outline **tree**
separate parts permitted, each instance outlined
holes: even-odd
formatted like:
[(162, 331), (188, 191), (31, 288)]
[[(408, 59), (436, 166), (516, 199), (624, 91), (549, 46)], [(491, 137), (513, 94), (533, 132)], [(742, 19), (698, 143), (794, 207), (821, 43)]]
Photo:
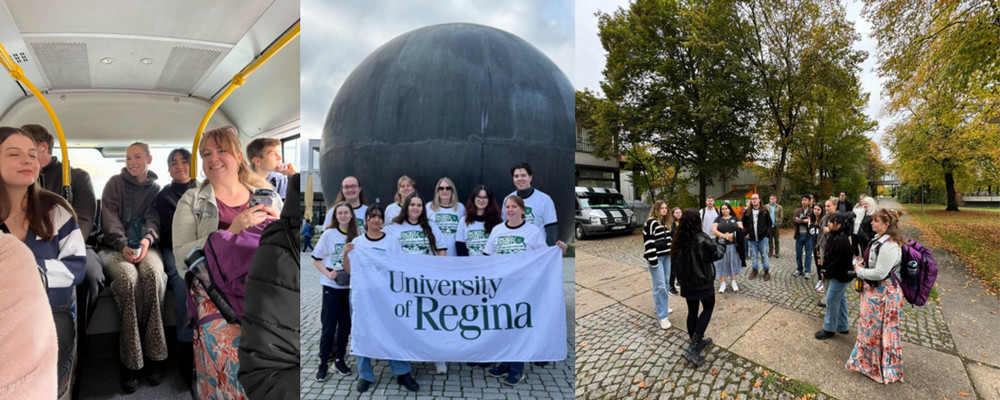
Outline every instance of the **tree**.
[(902, 118), (892, 128), (885, 139), (893, 151), (901, 178), (912, 181), (916, 177), (922, 179), (932, 173), (940, 177), (947, 193), (947, 210), (958, 211), (956, 192), (963, 186), (999, 181), (1000, 160), (996, 144), (1000, 138), (1000, 127), (989, 123), (1000, 109), (1000, 8), (995, 1), (943, 0), (939, 1), (865, 0), (864, 14), (873, 23), (874, 35), (879, 44), (879, 72), (887, 81), (884, 93), (891, 99), (884, 108), (887, 113)]
[(842, 6), (834, 0), (749, 0), (743, 3), (742, 13), (748, 22), (752, 38), (748, 53), (755, 81), (761, 89), (766, 118), (763, 122), (773, 155), (770, 160), (776, 187), (776, 195), (781, 199), (786, 183), (786, 171), (794, 145), (804, 139), (800, 137), (809, 131), (808, 124), (816, 118), (809, 111), (823, 110), (822, 106), (815, 104), (820, 86), (836, 87), (836, 91), (845, 90), (853, 83), (849, 80), (831, 78), (856, 76), (860, 63), (868, 56), (865, 52), (852, 49), (852, 43), (860, 38), (847, 21)]
[(621, 147), (649, 145), (649, 152), (668, 164), (691, 172), (698, 177), (700, 197), (704, 200), (706, 187), (723, 167), (742, 164), (754, 155), (755, 118), (754, 114), (756, 99), (749, 68), (745, 61), (745, 24), (739, 17), (734, 1), (679, 0), (636, 0), (627, 10), (620, 8), (612, 14), (598, 13), (600, 40), (608, 54), (601, 87), (609, 103), (592, 108), (602, 121), (593, 122), (595, 144), (617, 144)]

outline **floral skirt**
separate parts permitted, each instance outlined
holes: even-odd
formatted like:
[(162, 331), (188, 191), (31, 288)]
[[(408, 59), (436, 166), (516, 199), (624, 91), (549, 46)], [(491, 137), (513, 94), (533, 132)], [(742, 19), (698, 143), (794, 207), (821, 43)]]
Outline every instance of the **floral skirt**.
[(246, 399), (246, 395), (238, 379), (239, 362), (238, 357), (238, 350), (241, 328), (239, 324), (229, 324), (220, 316), (216, 319), (200, 322), (206, 317), (219, 314), (217, 308), (199, 284), (191, 290), (194, 300), (198, 305), (197, 325), (194, 337), (194, 344), (197, 394), (200, 399)]
[(865, 283), (865, 288), (861, 294), (858, 330), (855, 346), (845, 367), (862, 373), (874, 380), (885, 384), (902, 380), (901, 314), (903, 295), (897, 284), (888, 281), (874, 287)]

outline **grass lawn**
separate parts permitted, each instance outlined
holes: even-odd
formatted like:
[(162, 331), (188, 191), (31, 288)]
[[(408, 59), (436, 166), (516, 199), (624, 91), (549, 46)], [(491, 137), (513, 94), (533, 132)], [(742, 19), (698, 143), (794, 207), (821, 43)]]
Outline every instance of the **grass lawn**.
[(943, 205), (926, 204), (922, 215), (919, 205), (904, 205), (905, 210), (913, 217), (924, 235), (923, 241), (926, 245), (948, 249), (956, 252), (963, 261), (972, 268), (973, 272), (982, 279), (987, 291), (993, 294), (1000, 293), (1000, 211), (993, 209), (960, 208), (961, 212), (948, 212)]

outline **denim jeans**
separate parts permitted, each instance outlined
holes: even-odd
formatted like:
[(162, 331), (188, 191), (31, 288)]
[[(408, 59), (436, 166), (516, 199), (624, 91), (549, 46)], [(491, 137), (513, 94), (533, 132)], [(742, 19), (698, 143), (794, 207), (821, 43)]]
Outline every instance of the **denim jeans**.
[(669, 293), (666, 284), (666, 280), (670, 273), (670, 256), (659, 256), (657, 267), (648, 266), (652, 277), (652, 292), (656, 314), (659, 319), (665, 318), (669, 315), (668, 310)]
[[(805, 274), (811, 272), (812, 254), (813, 248), (811, 235), (800, 235), (796, 240), (796, 270), (803, 273), (803, 263), (805, 263), (804, 270)], [(805, 256), (804, 261), (803, 260), (803, 255)]]
[(823, 329), (830, 332), (844, 332), (849, 329), (848, 322), (848, 314), (847, 303), (845, 293), (846, 289), (850, 284), (850, 282), (845, 283), (835, 279), (829, 279), (826, 295), (826, 303), (827, 305), (824, 320)]
[(57, 359), (58, 394), (63, 394), (69, 387), (71, 367), (76, 356), (74, 352), (74, 344), (77, 340), (79, 334), (76, 332), (77, 306), (76, 298), (73, 294), (63, 305), (55, 306), (51, 307), (57, 339), (57, 346), (58, 350)]
[(768, 238), (764, 237), (759, 241), (746, 240), (746, 247), (752, 262), (751, 266), (754, 271), (758, 270), (758, 254), (765, 271), (769, 270), (770, 267), (768, 253), (767, 255), (768, 247)]
[(167, 276), (167, 285), (173, 293), (175, 304), (174, 303), (176, 322), (176, 337), (179, 342), (193, 343), (193, 329), (188, 326), (187, 306), (186, 299), (187, 288), (184, 279), (180, 276), (176, 267), (176, 259), (173, 253), (172, 249), (161, 247), (161, 254), (163, 261), (164, 269)]
[[(358, 356), (359, 379), (371, 382), (375, 382), (372, 367), (372, 363), (370, 358), (362, 356)], [(411, 367), (408, 361), (388, 360), (391, 372), (393, 376), (398, 376), (411, 372)]]

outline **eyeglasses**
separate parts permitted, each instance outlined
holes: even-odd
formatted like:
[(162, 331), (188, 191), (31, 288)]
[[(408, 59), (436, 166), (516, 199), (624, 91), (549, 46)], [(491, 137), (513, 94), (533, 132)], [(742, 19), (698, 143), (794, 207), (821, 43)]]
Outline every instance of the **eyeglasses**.
[(360, 185), (345, 185), (341, 187), (344, 189), (356, 189), (360, 188)]
[(451, 187), (438, 187), (437, 190), (440, 191), (451, 191), (454, 189)]
[(490, 198), (487, 196), (478, 196), (478, 195), (474, 198), (479, 199), (487, 200)]

